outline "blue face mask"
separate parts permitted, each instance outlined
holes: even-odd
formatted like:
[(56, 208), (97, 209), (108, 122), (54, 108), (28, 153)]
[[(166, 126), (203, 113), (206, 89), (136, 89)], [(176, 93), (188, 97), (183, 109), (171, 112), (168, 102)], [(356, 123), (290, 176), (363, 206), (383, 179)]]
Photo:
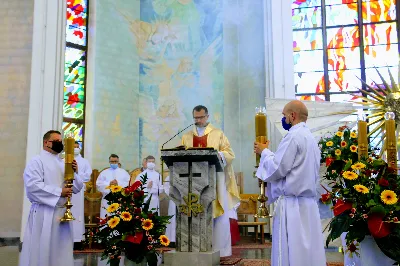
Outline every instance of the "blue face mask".
[(117, 169), (118, 168), (118, 164), (110, 164), (110, 167), (113, 169)]
[(284, 117), (283, 116), (281, 122), (282, 120), (282, 127), (286, 130), (288, 131), (292, 126), (291, 124), (286, 123), (286, 118)]

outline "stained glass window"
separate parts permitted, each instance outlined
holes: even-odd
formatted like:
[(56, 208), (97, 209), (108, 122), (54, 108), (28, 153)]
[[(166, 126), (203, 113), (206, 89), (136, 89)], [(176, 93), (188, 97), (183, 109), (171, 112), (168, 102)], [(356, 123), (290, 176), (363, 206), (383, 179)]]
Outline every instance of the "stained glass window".
[(66, 44), (65, 57), (64, 78), (64, 89), (63, 93), (64, 97), (63, 106), (63, 129), (64, 133), (71, 132), (75, 135), (75, 140), (79, 142), (83, 150), (84, 148), (85, 106), (86, 71), (87, 40), (88, 14), (88, 0), (66, 0), (67, 7)]
[(389, 79), (388, 68), (395, 77), (398, 73), (399, 57), (399, 34), (397, 30), (399, 21), (396, 15), (397, 9), (396, 0), (292, 0), (293, 50), (295, 71), (294, 75), (296, 95), (299, 99), (322, 101), (346, 101), (352, 98), (347, 92), (356, 92), (365, 86), (359, 79), (367, 80), (367, 84), (372, 84), (376, 80), (379, 84), (380, 79), (375, 69), (376, 67), (384, 77)]

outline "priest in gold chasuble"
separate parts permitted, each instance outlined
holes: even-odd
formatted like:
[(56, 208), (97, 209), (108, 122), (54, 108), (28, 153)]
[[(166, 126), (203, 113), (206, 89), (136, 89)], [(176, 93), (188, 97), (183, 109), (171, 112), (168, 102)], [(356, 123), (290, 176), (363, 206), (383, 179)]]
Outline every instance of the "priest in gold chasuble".
[(209, 116), (206, 106), (196, 106), (193, 110), (192, 114), (195, 121), (195, 126), (193, 130), (185, 134), (182, 138), (182, 143), (186, 148), (195, 147), (211, 147), (218, 151), (224, 164), (224, 172), (218, 172), (216, 181), (217, 193), (217, 197), (213, 204), (214, 227), (213, 240), (213, 249), (220, 251), (220, 257), (229, 256), (232, 254), (230, 224), (229, 218), (236, 217), (236, 210), (240, 203), (240, 199), (235, 177), (232, 166), (232, 162), (235, 156), (227, 138), (221, 130), (214, 127), (207, 121)]

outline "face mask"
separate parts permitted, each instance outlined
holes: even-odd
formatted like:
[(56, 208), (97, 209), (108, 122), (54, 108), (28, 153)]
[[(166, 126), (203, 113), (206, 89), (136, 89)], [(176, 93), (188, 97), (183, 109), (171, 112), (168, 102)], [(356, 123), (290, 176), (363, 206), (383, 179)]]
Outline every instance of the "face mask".
[(286, 124), (286, 119), (284, 116), (282, 119), (282, 127), (286, 130), (288, 131), (292, 126), (291, 124), (287, 123)]
[(117, 169), (118, 168), (118, 164), (110, 164), (110, 167), (113, 169)]
[(62, 151), (63, 151), (64, 147), (63, 143), (60, 141), (54, 141), (52, 142), (52, 146), (51, 148), (54, 152), (59, 153)]
[(74, 148), (74, 153), (75, 155), (79, 155), (81, 151), (80, 148)]
[(147, 168), (151, 170), (153, 170), (155, 167), (155, 163), (151, 162), (148, 162), (147, 164)]

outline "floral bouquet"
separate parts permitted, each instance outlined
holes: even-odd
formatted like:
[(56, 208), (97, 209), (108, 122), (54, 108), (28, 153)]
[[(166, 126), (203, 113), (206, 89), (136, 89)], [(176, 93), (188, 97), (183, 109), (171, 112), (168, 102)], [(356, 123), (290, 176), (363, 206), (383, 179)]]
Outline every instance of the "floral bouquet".
[(119, 265), (122, 253), (124, 253), (126, 258), (136, 263), (140, 263), (146, 259), (149, 266), (157, 265), (157, 248), (164, 246), (168, 246), (170, 242), (168, 238), (163, 234), (169, 221), (172, 216), (159, 216), (157, 212), (152, 212), (155, 210), (149, 210), (149, 205), (151, 197), (145, 202), (146, 194), (143, 190), (147, 181), (147, 173), (142, 177), (142, 181), (137, 181), (125, 188), (118, 186), (109, 186), (110, 192), (105, 198), (110, 206), (106, 209), (109, 214), (105, 219), (101, 219), (99, 226), (99, 230), (96, 234), (97, 240), (106, 247), (102, 255), (102, 260), (107, 259), (111, 265)]
[(368, 235), (372, 236), (383, 253), (396, 262), (400, 262), (400, 225), (398, 220), (400, 216), (400, 204), (397, 199), (400, 194), (400, 177), (397, 173), (397, 169), (390, 168), (387, 163), (376, 155), (358, 160), (356, 137), (356, 133), (341, 127), (338, 132), (329, 140), (321, 140), (322, 148), (322, 157), (332, 158), (327, 164), (327, 171), (325, 178), (331, 182), (332, 190), (326, 198), (334, 202), (333, 210), (334, 216), (329, 227), (329, 234), (326, 241), (326, 246), (331, 241), (339, 237), (343, 232), (347, 232), (346, 241), (348, 252), (358, 254), (358, 244)]

